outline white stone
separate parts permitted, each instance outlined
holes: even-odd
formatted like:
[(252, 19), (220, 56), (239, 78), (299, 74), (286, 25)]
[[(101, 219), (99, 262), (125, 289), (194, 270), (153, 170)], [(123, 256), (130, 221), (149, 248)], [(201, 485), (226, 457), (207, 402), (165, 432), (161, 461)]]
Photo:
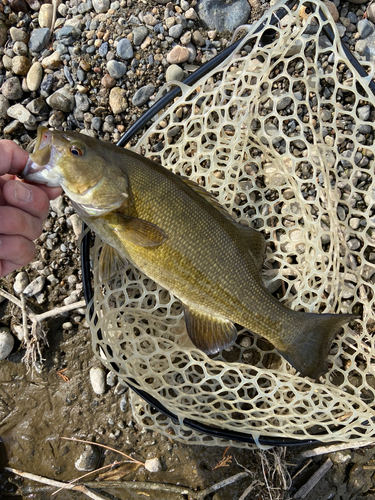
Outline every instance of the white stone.
[(90, 380), (93, 390), (96, 394), (101, 395), (105, 393), (106, 391), (106, 374), (105, 370), (101, 367), (92, 367), (90, 370)]
[(2, 360), (6, 358), (11, 352), (14, 346), (14, 338), (12, 334), (10, 332), (9, 328), (3, 326), (0, 330), (0, 360)]
[(162, 468), (162, 466), (159, 458), (158, 457), (154, 457), (156, 458), (146, 460), (145, 463), (145, 468), (150, 472), (159, 472)]
[(29, 283), (29, 278), (26, 272), (22, 271), (17, 274), (14, 281), (13, 288), (16, 294), (19, 295), (23, 292), (28, 285)]

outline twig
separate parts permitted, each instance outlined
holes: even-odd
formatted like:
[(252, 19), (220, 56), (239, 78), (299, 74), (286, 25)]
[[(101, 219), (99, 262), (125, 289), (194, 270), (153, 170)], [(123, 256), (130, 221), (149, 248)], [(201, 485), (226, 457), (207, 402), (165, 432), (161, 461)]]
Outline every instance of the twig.
[(104, 481), (100, 482), (92, 481), (79, 485), (75, 485), (58, 481), (10, 468), (5, 468), (5, 470), (34, 481), (53, 487), (63, 487), (67, 489), (77, 490), (85, 494), (95, 500), (108, 500), (108, 498), (90, 490), (88, 488), (101, 489), (129, 489), (159, 491), (163, 491), (163, 493), (177, 493), (183, 495), (187, 495), (195, 500), (204, 500), (206, 496), (220, 489), (248, 476), (248, 473), (239, 473), (216, 484), (200, 492), (197, 492), (187, 487), (163, 483), (128, 481)]
[(59, 481), (54, 480), (37, 475), (18, 470), (10, 467), (6, 467), (5, 470), (13, 473), (25, 478), (44, 484), (55, 487), (63, 487), (67, 489), (71, 489), (79, 491), (94, 500), (108, 500), (108, 497), (101, 496), (102, 495), (92, 491), (84, 485), (72, 485)]
[(27, 318), (26, 306), (25, 297), (23, 293), (21, 293), (21, 306), (22, 314), (23, 334), (23, 338), (26, 340), (28, 337)]
[(83, 300), (76, 302), (68, 305), (56, 308), (53, 309), (37, 315), (33, 314), (29, 314), (30, 319), (34, 319), (39, 322), (43, 321), (48, 318), (51, 317), (58, 315), (63, 314), (70, 311), (84, 307), (86, 307), (86, 303), (85, 300)]
[(312, 460), (313, 459), (309, 459), (307, 463), (292, 477), (292, 481), (293, 480), (304, 470), (311, 464)]
[(328, 471), (333, 465), (332, 459), (328, 458), (323, 464), (311, 477), (295, 494), (293, 498), (297, 499), (301, 499), (305, 498), (316, 485)]
[(374, 445), (375, 441), (373, 440), (369, 441), (348, 443), (344, 443), (336, 445), (323, 446), (310, 450), (301, 453), (300, 457), (304, 458), (308, 458), (334, 452), (339, 451), (350, 449), (355, 449), (367, 446)]
[(2, 289), (0, 289), (0, 295), (2, 296), (16, 305), (21, 309), (22, 309), (22, 305), (21, 301), (6, 291)]
[(238, 500), (245, 500), (248, 494), (254, 489), (258, 486), (265, 484), (260, 481), (256, 480), (250, 484), (242, 494)]
[(264, 455), (264, 453), (260, 452), (262, 470), (265, 481), (265, 482), (270, 499), (271, 500), (272, 500), (272, 497), (269, 484), (267, 479), (264, 466), (264, 462), (267, 461)]

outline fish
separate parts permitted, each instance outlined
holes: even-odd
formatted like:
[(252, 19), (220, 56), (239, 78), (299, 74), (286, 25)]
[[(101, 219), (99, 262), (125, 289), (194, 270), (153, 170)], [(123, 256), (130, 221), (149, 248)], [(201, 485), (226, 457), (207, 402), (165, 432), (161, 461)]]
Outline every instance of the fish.
[(26, 181), (62, 187), (81, 218), (105, 242), (100, 257), (100, 280), (107, 280), (129, 260), (147, 276), (176, 296), (183, 305), (187, 332), (193, 344), (202, 351), (211, 355), (230, 347), (237, 338), (236, 323), (269, 340), (277, 350), (302, 376), (316, 379), (328, 370), (327, 358), (333, 339), (343, 325), (357, 318), (355, 314), (318, 314), (291, 310), (275, 298), (264, 285), (261, 274), (266, 248), (266, 240), (260, 232), (236, 222), (211, 194), (190, 180), (177, 175), (159, 164), (134, 152), (73, 131), (52, 131), (45, 127), (39, 127), (34, 151), (30, 156), (21, 177)]

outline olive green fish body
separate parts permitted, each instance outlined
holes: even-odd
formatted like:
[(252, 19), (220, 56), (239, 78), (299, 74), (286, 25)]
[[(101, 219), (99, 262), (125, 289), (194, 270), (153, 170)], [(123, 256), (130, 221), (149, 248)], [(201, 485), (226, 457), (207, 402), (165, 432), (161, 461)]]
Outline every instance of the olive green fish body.
[[(50, 133), (44, 129), (39, 135), (39, 147), (34, 154), (34, 161), (41, 157), (45, 163), (46, 149), (51, 141), (58, 152), (55, 162), (57, 166), (51, 169), (55, 176), (60, 175), (60, 183), (71, 198), (78, 212), (90, 227), (119, 254), (129, 259), (148, 276), (178, 297), (184, 305), (187, 330), (194, 344), (209, 354), (217, 352), (233, 343), (237, 333), (233, 323), (237, 323), (266, 338), (304, 375), (316, 377), (326, 369), (326, 360), (333, 337), (339, 328), (354, 317), (350, 315), (312, 314), (291, 311), (275, 299), (263, 285), (260, 272), (265, 246), (264, 236), (250, 228), (246, 228), (236, 223), (212, 197), (200, 187), (175, 175), (160, 165), (136, 154), (76, 133)], [(75, 172), (79, 172), (80, 182), (75, 182)]]

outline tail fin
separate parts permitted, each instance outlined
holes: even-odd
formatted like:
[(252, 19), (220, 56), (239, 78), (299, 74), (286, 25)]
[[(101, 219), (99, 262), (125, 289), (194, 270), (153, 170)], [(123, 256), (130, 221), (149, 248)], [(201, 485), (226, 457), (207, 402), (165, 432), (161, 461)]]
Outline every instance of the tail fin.
[(280, 354), (288, 361), (300, 372), (302, 376), (307, 376), (316, 379), (328, 370), (327, 358), (333, 339), (343, 325), (354, 319), (358, 318), (358, 316), (349, 314), (330, 314), (296, 313), (294, 323), (290, 328), (292, 336), (292, 341), (285, 351), (279, 349)]

